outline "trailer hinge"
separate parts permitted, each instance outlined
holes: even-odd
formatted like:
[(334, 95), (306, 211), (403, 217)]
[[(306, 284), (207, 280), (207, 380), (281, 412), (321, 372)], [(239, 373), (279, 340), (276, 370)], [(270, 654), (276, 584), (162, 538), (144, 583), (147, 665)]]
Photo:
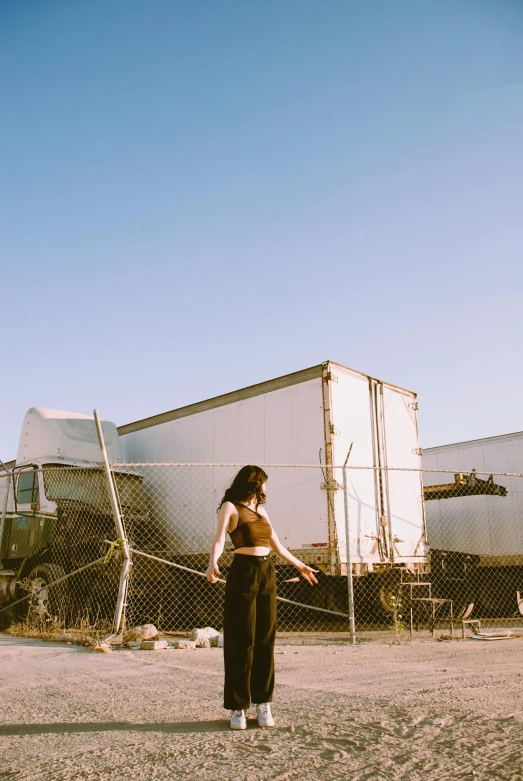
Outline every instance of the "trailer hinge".
[(419, 409), (418, 402), (413, 402), (411, 405), (412, 409), (417, 411)]
[(324, 376), (324, 380), (327, 382), (338, 382), (338, 377), (331, 372), (329, 370)]
[(421, 447), (413, 449), (412, 453), (415, 455), (417, 455), (422, 456), (423, 452), (422, 448)]
[(331, 435), (337, 435), (341, 433), (340, 430), (335, 427), (331, 422), (330, 427), (330, 431)]
[(321, 485), (321, 489), (324, 490), (330, 490), (335, 491), (340, 490), (343, 488), (342, 487), (337, 481), (333, 480), (331, 481), (327, 481)]

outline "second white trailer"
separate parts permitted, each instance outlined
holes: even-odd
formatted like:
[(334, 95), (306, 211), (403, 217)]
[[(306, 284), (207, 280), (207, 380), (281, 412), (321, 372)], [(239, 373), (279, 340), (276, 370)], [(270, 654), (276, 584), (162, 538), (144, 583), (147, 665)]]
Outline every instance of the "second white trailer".
[(523, 592), (523, 477), (513, 475), (523, 475), (523, 431), (515, 433), (424, 449), (422, 462), (425, 470), (442, 470), (435, 472), (424, 471), (428, 539), (433, 555), (433, 576), (443, 584), (445, 579), (454, 582), (454, 588), (458, 590), (466, 585), (469, 598), (484, 615), (510, 615), (517, 607), (517, 592)]
[(444, 500), (427, 502), (426, 508), (428, 529), (431, 548), (468, 553), (479, 556), (483, 566), (495, 564), (523, 564), (523, 478), (504, 476), (516, 473), (523, 474), (523, 432), (515, 433), (426, 449), (423, 454), (423, 465), (425, 469), (434, 469), (443, 471), (425, 474), (425, 485), (448, 482), (449, 476), (475, 472), (482, 481), (495, 474), (494, 483), (505, 488), (505, 492), (492, 495), (484, 494), (451, 497)]

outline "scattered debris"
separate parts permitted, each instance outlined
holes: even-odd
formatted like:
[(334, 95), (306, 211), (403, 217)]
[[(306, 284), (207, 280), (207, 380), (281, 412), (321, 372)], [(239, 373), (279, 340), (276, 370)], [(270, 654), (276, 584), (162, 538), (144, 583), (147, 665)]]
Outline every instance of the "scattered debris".
[(220, 633), (216, 630), (210, 627), (204, 628), (195, 628), (192, 632), (192, 638), (196, 643), (196, 647), (202, 648), (217, 647), (219, 641)]
[(163, 640), (143, 640), (140, 645), (141, 650), (149, 650), (156, 651), (165, 650), (168, 646), (167, 641)]
[(93, 652), (106, 653), (112, 653), (112, 651), (111, 647), (108, 643), (101, 641), (103, 642), (96, 643), (92, 648)]
[(122, 639), (125, 644), (131, 641), (140, 642), (143, 640), (150, 640), (158, 636), (158, 631), (154, 624), (146, 624), (130, 628), (124, 631)]
[(175, 649), (180, 649), (195, 650), (197, 646), (195, 640), (183, 639), (172, 640), (172, 644)]
[(514, 634), (510, 630), (506, 629), (498, 629), (496, 630), (480, 630), (477, 632), (472, 632), (471, 637), (477, 640), (500, 640), (513, 638)]

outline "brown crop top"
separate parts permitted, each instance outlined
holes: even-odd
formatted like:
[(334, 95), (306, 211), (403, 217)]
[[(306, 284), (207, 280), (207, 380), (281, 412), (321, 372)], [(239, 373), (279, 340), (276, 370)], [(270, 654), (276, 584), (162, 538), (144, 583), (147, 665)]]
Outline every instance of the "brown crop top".
[(229, 532), (230, 537), (235, 549), (243, 547), (255, 547), (257, 546), (270, 547), (270, 539), (272, 532), (272, 528), (270, 523), (265, 517), (242, 504), (238, 503), (233, 503), (238, 512), (238, 524), (235, 529)]

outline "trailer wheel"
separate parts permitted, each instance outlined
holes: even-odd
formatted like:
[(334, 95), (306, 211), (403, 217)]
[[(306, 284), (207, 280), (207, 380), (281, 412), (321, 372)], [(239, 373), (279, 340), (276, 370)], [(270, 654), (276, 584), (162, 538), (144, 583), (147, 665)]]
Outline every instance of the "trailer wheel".
[(385, 612), (392, 614), (394, 611), (395, 595), (395, 591), (393, 585), (389, 584), (387, 585), (381, 585), (379, 592), (379, 601), (381, 606)]
[(390, 572), (390, 574), (379, 576), (379, 588), (378, 595), (379, 603), (384, 611), (389, 614), (393, 614), (395, 610), (400, 608), (406, 609), (410, 601), (408, 588), (401, 588), (409, 582), (410, 578), (403, 576), (397, 571)]
[(67, 609), (68, 586), (66, 581), (52, 587), (52, 583), (65, 575), (64, 569), (56, 565), (43, 563), (35, 566), (30, 572), (27, 578), (29, 588), (31, 589), (28, 604), (27, 616), (30, 620), (39, 621), (50, 621), (58, 617), (64, 617)]

